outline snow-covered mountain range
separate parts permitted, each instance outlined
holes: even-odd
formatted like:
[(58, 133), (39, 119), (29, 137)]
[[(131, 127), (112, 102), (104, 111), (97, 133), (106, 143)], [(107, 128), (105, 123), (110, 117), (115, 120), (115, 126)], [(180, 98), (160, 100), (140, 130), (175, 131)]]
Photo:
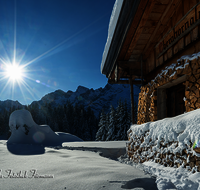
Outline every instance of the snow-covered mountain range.
[[(49, 104), (53, 107), (66, 104), (69, 100), (74, 106), (76, 103), (84, 105), (84, 109), (90, 106), (96, 116), (98, 117), (103, 108), (106, 113), (110, 110), (110, 106), (111, 104), (116, 108), (120, 99), (123, 101), (127, 101), (128, 106), (130, 106), (130, 86), (128, 85), (111, 84), (107, 84), (104, 88), (99, 88), (95, 90), (91, 88), (91, 89), (82, 86), (78, 86), (75, 92), (69, 91), (65, 92), (61, 90), (57, 90), (42, 97), (41, 100), (32, 102), (30, 106), (34, 105), (35, 104), (39, 104), (39, 107), (42, 106)], [(23, 108), (23, 105), (21, 104), (17, 101), (5, 100), (7, 101), (0, 101), (0, 111), (5, 109), (5, 107), (8, 112), (11, 108), (17, 109), (15, 108)], [(138, 95), (140, 91), (140, 87), (136, 86), (134, 86), (134, 98), (137, 106), (138, 96)]]
[(17, 109), (22, 109), (24, 106), (17, 101), (7, 100), (3, 101), (0, 101), (0, 112), (3, 112), (5, 109), (5, 111), (9, 111)]
[[(67, 101), (70, 101), (74, 106), (76, 103), (84, 105), (84, 108), (87, 108), (89, 105), (94, 112), (97, 117), (103, 108), (105, 112), (108, 112), (111, 104), (115, 107), (117, 107), (119, 99), (120, 100), (125, 101), (125, 99), (130, 107), (130, 86), (128, 85), (108, 84), (103, 88), (99, 88), (95, 90), (91, 88), (91, 89), (82, 86), (78, 86), (78, 87), (75, 92), (69, 91), (65, 92), (61, 90), (57, 90), (44, 96), (38, 103), (43, 106), (46, 104), (51, 103), (52, 106), (55, 107), (59, 105), (63, 105), (67, 103)], [(140, 89), (138, 86), (134, 86), (134, 93), (136, 104), (138, 100), (138, 96)]]

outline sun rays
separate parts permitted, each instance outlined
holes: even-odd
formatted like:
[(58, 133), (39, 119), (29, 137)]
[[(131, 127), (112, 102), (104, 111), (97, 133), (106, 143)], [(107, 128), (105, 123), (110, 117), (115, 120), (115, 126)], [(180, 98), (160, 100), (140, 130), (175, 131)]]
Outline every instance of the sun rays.
[(11, 64), (7, 64), (5, 70), (5, 76), (7, 77), (14, 82), (20, 82), (22, 79), (24, 73), (23, 68), (23, 67), (15, 63)]
[[(70, 35), (66, 36), (65, 35), (57, 41), (50, 43), (52, 45), (45, 47), (41, 42), (42, 36), (38, 44), (35, 39), (35, 35), (31, 33), (27, 41), (26, 38), (26, 33), (21, 34), (20, 31), (20, 21), (17, 16), (17, 2), (18, 1), (14, 0), (14, 8), (12, 14), (14, 11), (13, 18), (11, 26), (7, 28), (11, 28), (11, 33), (7, 41), (0, 37), (0, 96), (2, 100), (3, 94), (8, 98), (12, 97), (14, 100), (14, 94), (18, 92), (27, 104), (27, 99), (31, 99), (34, 100), (42, 97), (38, 97), (38, 91), (44, 91), (44, 88), (50, 88), (55, 90), (59, 85), (58, 81), (52, 76), (44, 70), (43, 71), (41, 65), (36, 68), (35, 63), (42, 61), (48, 57), (58, 53), (59, 52), (70, 48), (80, 43), (87, 38), (94, 34), (88, 31), (86, 36), (82, 34), (90, 29), (94, 25), (96, 24), (105, 17), (107, 13), (92, 22), (81, 27)], [(33, 50), (30, 55), (30, 49)], [(19, 38), (20, 34), (22, 36), (23, 37)]]
[(37, 91), (35, 90), (38, 85), (42, 85), (46, 87), (54, 89), (54, 88), (49, 85), (45, 85), (45, 83), (41, 82), (37, 82), (40, 81), (36, 78), (40, 76), (38, 76), (37, 71), (33, 71), (29, 70), (27, 65), (23, 62), (19, 63), (15, 63), (14, 60), (18, 60), (15, 58), (12, 63), (8, 61), (10, 60), (5, 61), (5, 59), (0, 59), (0, 81), (1, 85), (0, 96), (0, 98), (3, 94), (7, 96), (7, 99), (11, 98), (12, 100), (16, 99), (14, 96), (14, 94), (18, 93), (27, 105), (27, 99), (35, 99), (39, 98), (37, 95)]

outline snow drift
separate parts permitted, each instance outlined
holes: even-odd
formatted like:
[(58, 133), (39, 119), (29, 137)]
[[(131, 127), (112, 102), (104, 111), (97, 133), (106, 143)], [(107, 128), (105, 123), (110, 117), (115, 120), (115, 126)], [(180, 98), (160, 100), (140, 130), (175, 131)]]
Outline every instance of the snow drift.
[(31, 144), (49, 146), (56, 146), (60, 145), (61, 146), (63, 142), (67, 142), (82, 141), (81, 139), (73, 135), (65, 133), (57, 133), (53, 131), (52, 130), (48, 125), (37, 125), (34, 121), (32, 117), (30, 112), (27, 110), (15, 110), (10, 116), (9, 121), (9, 125), (11, 133), (11, 135), (7, 142), (7, 144), (17, 144), (15, 143), (22, 144)]
[(192, 111), (172, 118), (167, 118), (154, 122), (150, 122), (139, 125), (133, 125), (128, 132), (129, 134), (128, 153), (132, 160), (138, 160), (143, 163), (143, 162), (151, 160), (157, 162), (166, 166), (178, 167), (182, 166), (186, 168), (200, 171), (200, 155), (194, 151), (192, 146), (195, 141), (200, 139), (200, 109)]

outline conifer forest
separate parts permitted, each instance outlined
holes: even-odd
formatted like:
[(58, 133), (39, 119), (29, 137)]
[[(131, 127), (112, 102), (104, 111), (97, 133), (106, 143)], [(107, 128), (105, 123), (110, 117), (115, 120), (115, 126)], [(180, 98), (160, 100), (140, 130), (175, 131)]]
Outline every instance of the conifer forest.
[[(36, 102), (22, 108), (24, 108), (31, 112), (33, 118), (35, 122), (39, 125), (48, 124), (54, 132), (63, 132), (72, 134), (77, 136), (85, 141), (102, 141), (123, 140), (127, 140), (127, 131), (130, 127), (131, 123), (130, 114), (130, 110), (127, 105), (126, 101), (122, 102), (120, 99), (116, 108), (110, 105), (110, 111), (106, 114), (103, 109), (98, 118), (94, 114), (92, 110), (89, 105), (85, 110), (83, 105), (79, 104), (72, 105), (72, 103), (68, 101), (67, 103), (61, 106), (53, 107), (50, 103), (42, 106)], [(8, 139), (10, 135), (9, 128), (9, 117), (12, 112), (18, 109), (23, 109), (20, 107), (11, 107), (10, 109), (6, 108), (0, 112), (0, 135), (5, 135)], [(136, 113), (136, 107), (135, 110)]]

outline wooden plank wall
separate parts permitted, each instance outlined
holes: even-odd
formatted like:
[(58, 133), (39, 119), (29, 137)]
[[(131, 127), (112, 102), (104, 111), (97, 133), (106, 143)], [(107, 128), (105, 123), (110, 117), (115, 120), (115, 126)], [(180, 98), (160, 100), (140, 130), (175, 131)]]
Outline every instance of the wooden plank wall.
[[(166, 33), (160, 35), (163, 35), (163, 37), (160, 41), (156, 46), (154, 55), (155, 55), (156, 64), (153, 63), (147, 65), (149, 65), (149, 71), (153, 71), (153, 64), (156, 68), (157, 67), (164, 64), (176, 54), (182, 50), (186, 49), (188, 45), (195, 41), (199, 38), (200, 13), (200, 5), (199, 3), (198, 5), (196, 0), (187, 1), (189, 0), (182, 0), (173, 15), (169, 20), (168, 24), (167, 24), (165, 29)], [(149, 56), (151, 57), (153, 53)]]

